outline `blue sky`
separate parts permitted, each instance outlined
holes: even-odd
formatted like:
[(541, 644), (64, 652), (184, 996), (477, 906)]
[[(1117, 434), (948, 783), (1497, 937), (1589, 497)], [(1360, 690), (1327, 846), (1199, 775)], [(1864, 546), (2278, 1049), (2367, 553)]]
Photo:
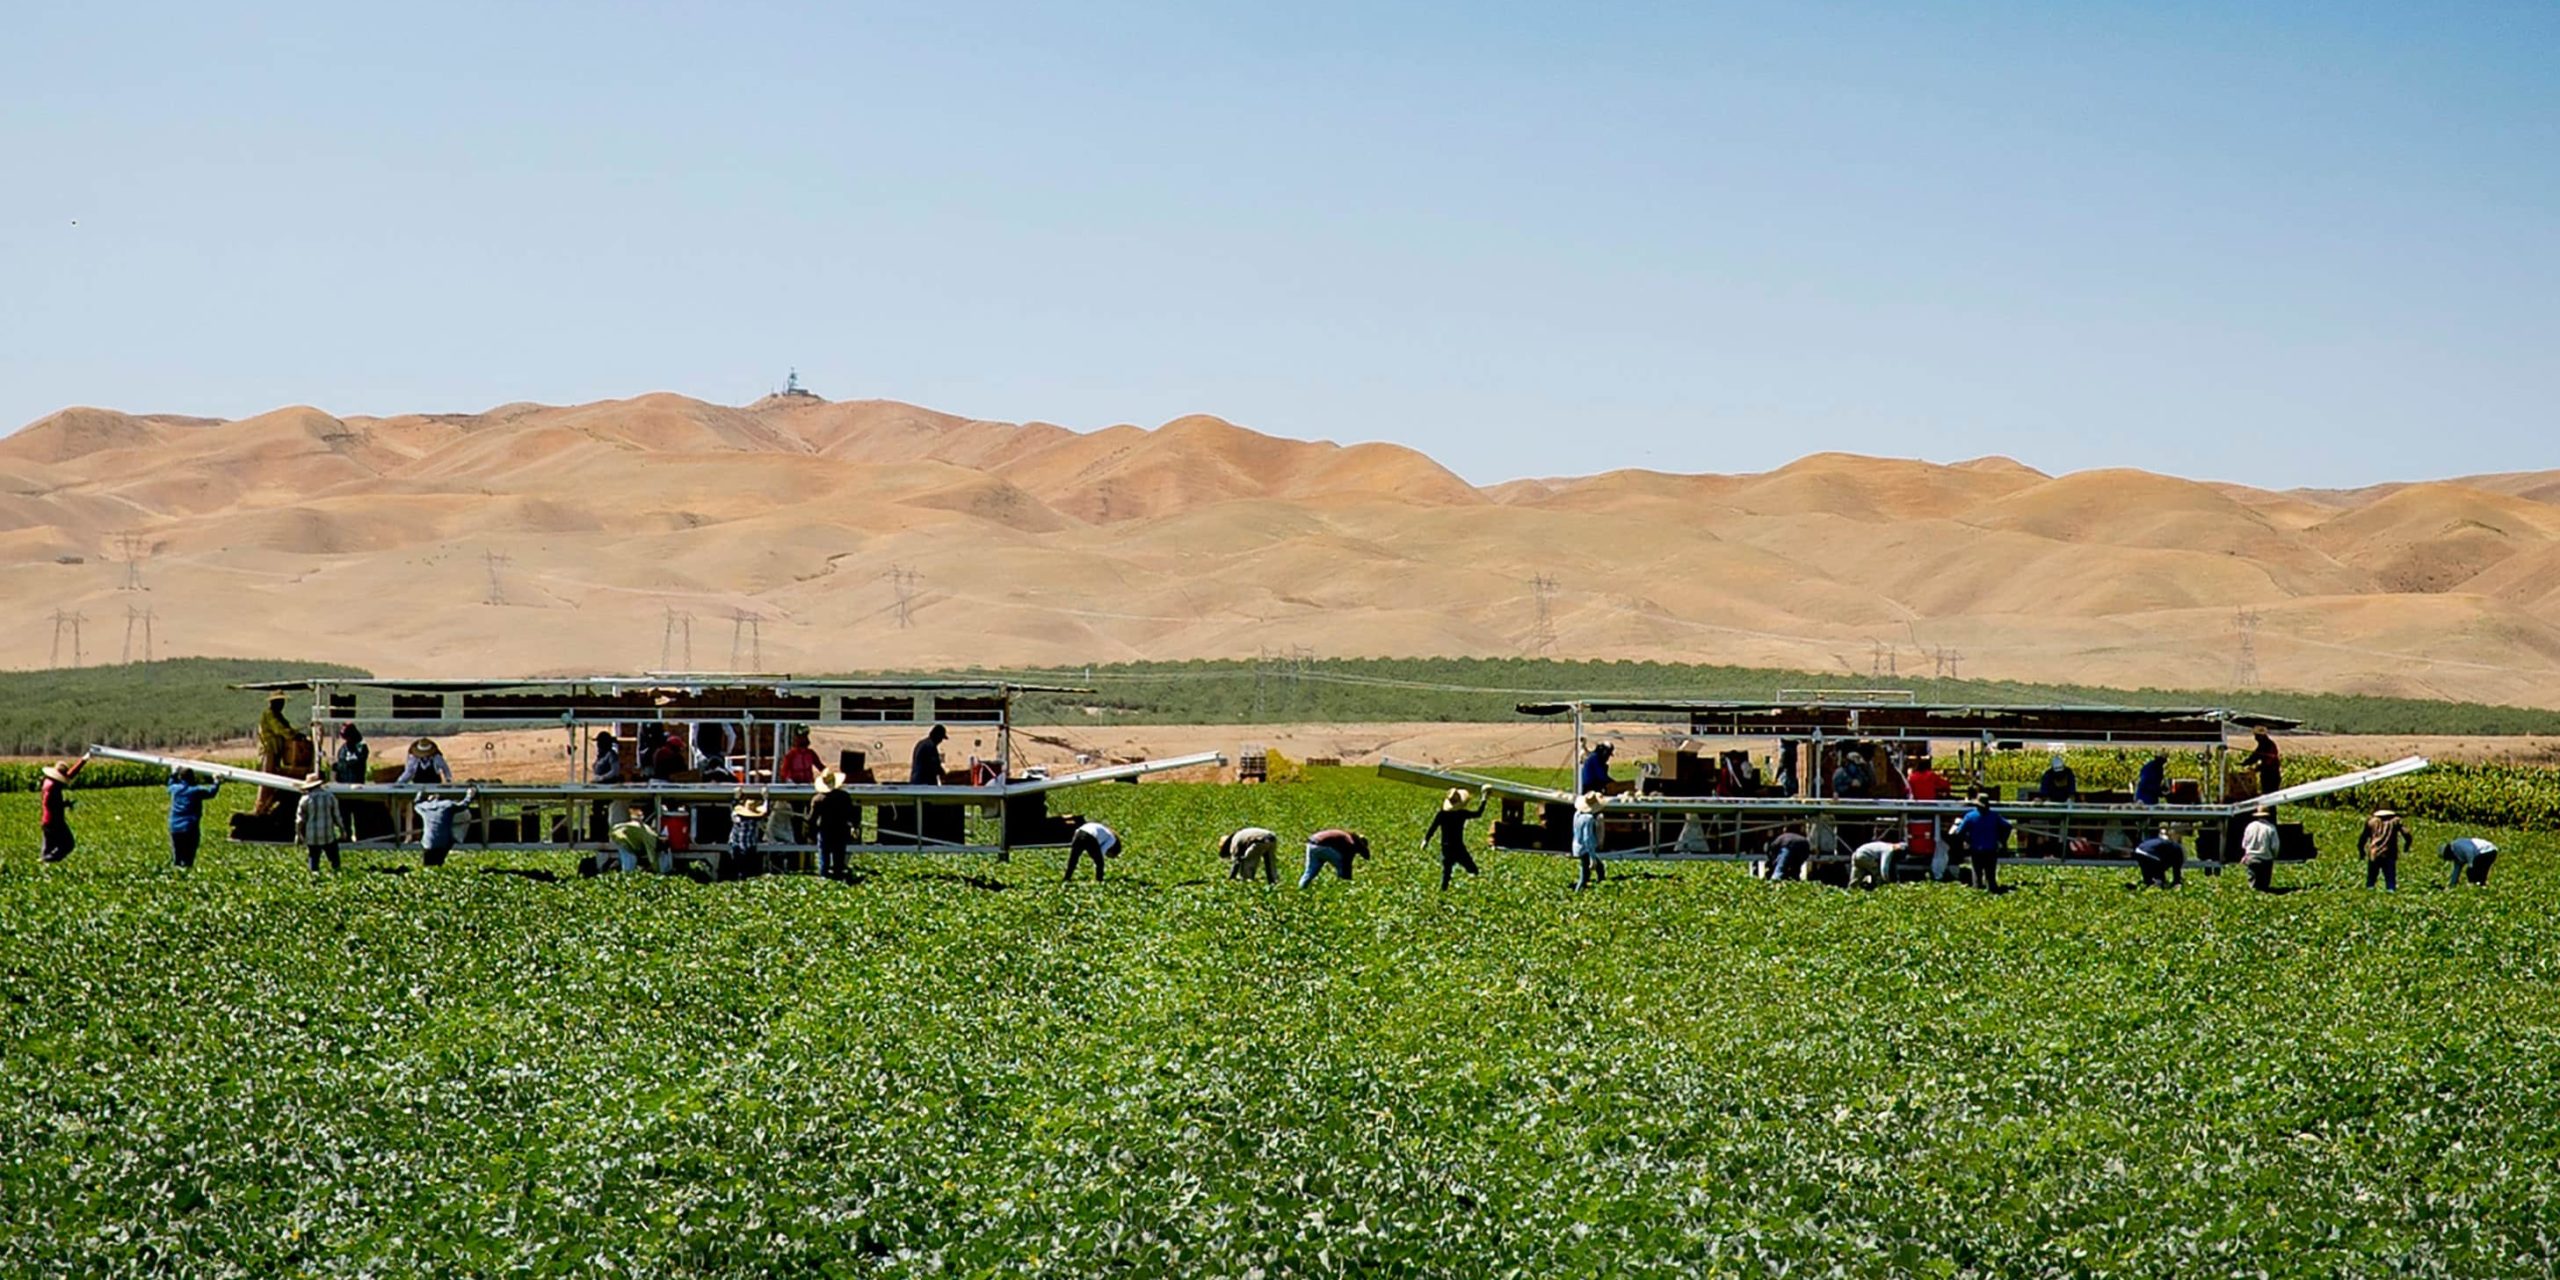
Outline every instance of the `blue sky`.
[(1414, 444), (1476, 481), (1611, 469), (1758, 470), (1822, 448), (1952, 460), (1999, 452), (2054, 472), (2113, 464), (2273, 485), (2328, 485), (2560, 465), (2560, 7), (2524, 4), (1144, 4), (261, 5), (245, 16), (196, 5), (18, 5), (0, 27), (0, 424), (75, 404), (236, 416), (297, 402), (345, 413), (474, 410), (517, 399), (567, 403), (661, 389), (743, 403), (797, 368), (818, 391), (1087, 428), (1208, 411), (1280, 435)]

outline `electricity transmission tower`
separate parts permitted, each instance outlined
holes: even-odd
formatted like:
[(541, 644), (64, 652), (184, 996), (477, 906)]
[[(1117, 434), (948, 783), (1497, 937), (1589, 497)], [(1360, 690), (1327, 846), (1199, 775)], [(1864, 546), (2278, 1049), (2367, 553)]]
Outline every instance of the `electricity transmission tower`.
[(149, 556), (138, 534), (130, 532), (120, 532), (116, 535), (118, 547), (118, 556), (125, 567), (120, 589), (124, 591), (145, 591), (141, 571), (142, 563)]
[[(761, 669), (760, 616), (741, 609), (733, 611), (733, 632), (730, 671), (752, 671)], [(747, 657), (746, 665), (741, 664), (742, 653)]]
[(126, 611), (126, 621), (121, 662), (130, 663), (133, 659), (133, 640), (138, 627), (142, 637), (142, 662), (149, 663), (155, 660), (155, 646), (153, 628), (156, 612), (148, 607), (138, 608), (128, 604)]
[(1881, 640), (1872, 640), (1871, 645), (1871, 675), (1882, 676), (1898, 676), (1898, 647)]
[(488, 576), (487, 593), (485, 603), (492, 605), (502, 605), (506, 603), (501, 574), (501, 570), (510, 563), (510, 557), (491, 550), (484, 555)]
[(68, 613), (58, 608), (52, 614), (54, 629), (49, 666), (60, 667), (62, 640), (66, 633), (70, 636), (72, 644), (72, 667), (84, 665), (84, 654), (81, 628), (86, 616), (75, 612)]
[(1554, 579), (1547, 575), (1541, 574), (1533, 578), (1532, 584), (1535, 597), (1536, 619), (1531, 642), (1532, 651), (1541, 655), (1551, 652), (1558, 638), (1553, 623), (1551, 600), (1558, 588)]
[[(662, 650), (659, 669), (663, 671), (691, 670), (693, 666), (693, 651), (691, 630), (692, 614), (666, 605), (664, 628), (662, 632)], [(682, 667), (675, 665), (674, 659), (680, 648), (683, 659)]]
[(2239, 689), (2256, 689), (2260, 680), (2254, 641), (2254, 637), (2260, 618), (2254, 609), (2242, 609), (2236, 613), (2237, 645), (2233, 670), (2233, 685)]
[(912, 628), (912, 617), (911, 608), (915, 594), (921, 582), (921, 574), (917, 571), (903, 566), (893, 565), (890, 574), (896, 595), (896, 604), (899, 628), (906, 629)]

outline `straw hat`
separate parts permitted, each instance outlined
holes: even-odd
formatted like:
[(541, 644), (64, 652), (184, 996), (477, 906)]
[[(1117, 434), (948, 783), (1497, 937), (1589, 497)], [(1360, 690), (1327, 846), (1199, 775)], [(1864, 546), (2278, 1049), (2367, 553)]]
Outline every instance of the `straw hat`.
[(324, 774), (316, 771), (307, 774), (303, 782), (303, 789), (307, 791), (319, 788), (325, 784), (327, 780)]
[(70, 761), (61, 761), (44, 766), (41, 772), (42, 777), (57, 783), (66, 785), (71, 781), (68, 772)]
[(1445, 795), (1442, 808), (1447, 809), (1459, 809), (1464, 807), (1469, 798), (1469, 793), (1463, 788), (1453, 788)]
[(2376, 810), (2372, 816), (2377, 819), (2396, 819), (2399, 815), (2393, 810), (2385, 808)]
[(2263, 804), (2255, 808), (2253, 812), (2253, 816), (2262, 817), (2272, 816), (2272, 810)]
[(813, 781), (816, 794), (823, 795), (839, 790), (845, 783), (845, 776), (839, 769), (829, 768), (820, 772)]
[(743, 818), (762, 818), (768, 815), (768, 805), (762, 798), (750, 796), (739, 800), (733, 807), (733, 816)]
[(423, 756), (432, 756), (440, 754), (440, 748), (433, 740), (425, 738), (419, 738), (412, 743), (408, 749), (408, 754)]

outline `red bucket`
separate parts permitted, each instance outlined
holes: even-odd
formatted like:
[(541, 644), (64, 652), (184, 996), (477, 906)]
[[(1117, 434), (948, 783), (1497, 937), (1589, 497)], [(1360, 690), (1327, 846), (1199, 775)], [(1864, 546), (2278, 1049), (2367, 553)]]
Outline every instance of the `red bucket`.
[(669, 849), (675, 852), (687, 851), (690, 847), (691, 821), (689, 815), (668, 815), (662, 820)]

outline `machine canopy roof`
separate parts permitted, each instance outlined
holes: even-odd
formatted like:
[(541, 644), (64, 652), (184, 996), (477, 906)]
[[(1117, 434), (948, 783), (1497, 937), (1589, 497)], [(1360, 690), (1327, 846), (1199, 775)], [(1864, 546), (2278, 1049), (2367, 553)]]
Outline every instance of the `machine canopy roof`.
[(2218, 738), (2227, 727), (2293, 730), (2300, 722), (2283, 717), (2218, 708), (2085, 705), (1931, 704), (1856, 701), (1593, 700), (1522, 703), (1516, 708), (1521, 714), (1547, 716), (1580, 712), (1587, 716), (1687, 716), (1693, 731), (1743, 737), (1852, 736), (2047, 738), (2057, 740), (2177, 740)]
[(919, 692), (1006, 695), (1033, 693), (1077, 694), (1093, 692), (1081, 687), (986, 680), (822, 677), (802, 677), (785, 674), (667, 673), (636, 676), (453, 679), (445, 678), (308, 677), (247, 682), (232, 686), (246, 690), (275, 691), (332, 688), (373, 688), (424, 693), (542, 691), (588, 691), (617, 692), (630, 690), (840, 692)]

